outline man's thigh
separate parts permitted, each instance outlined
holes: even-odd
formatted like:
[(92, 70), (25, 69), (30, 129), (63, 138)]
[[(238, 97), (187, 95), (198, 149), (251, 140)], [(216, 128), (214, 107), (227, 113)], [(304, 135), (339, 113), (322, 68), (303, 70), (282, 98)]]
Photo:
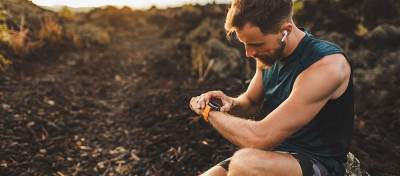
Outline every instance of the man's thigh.
[(290, 154), (278, 152), (260, 150), (256, 149), (241, 149), (233, 155), (229, 165), (228, 175), (281, 175), (302, 176), (302, 169), (297, 159)]

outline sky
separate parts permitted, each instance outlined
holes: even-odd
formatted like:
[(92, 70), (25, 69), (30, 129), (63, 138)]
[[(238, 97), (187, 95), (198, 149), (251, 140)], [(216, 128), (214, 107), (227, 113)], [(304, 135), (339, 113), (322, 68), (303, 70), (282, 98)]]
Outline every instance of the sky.
[[(181, 6), (184, 4), (195, 4), (197, 3), (203, 5), (205, 4), (214, 2), (214, 0), (30, 0), (34, 3), (40, 6), (67, 5), (65, 6), (74, 7), (96, 7), (108, 5), (121, 6), (125, 6), (125, 5), (129, 6), (133, 8), (148, 8), (152, 6), (153, 5), (155, 5), (160, 8), (171, 7)], [(229, 3), (232, 1), (230, 0), (215, 0), (216, 3)]]

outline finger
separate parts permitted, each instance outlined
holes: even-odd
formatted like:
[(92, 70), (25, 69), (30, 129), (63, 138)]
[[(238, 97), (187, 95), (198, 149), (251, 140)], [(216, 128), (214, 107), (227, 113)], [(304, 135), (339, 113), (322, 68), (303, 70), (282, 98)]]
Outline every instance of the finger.
[(190, 105), (190, 107), (194, 112), (198, 114), (202, 113), (202, 110), (198, 108), (196, 108), (198, 104), (197, 101), (197, 97), (193, 98), (192, 98), (189, 107)]
[(190, 108), (193, 110), (194, 110), (193, 105), (193, 104), (197, 102), (196, 98), (197, 99), (198, 98), (193, 97), (193, 99), (192, 97), (189, 103)]
[(205, 102), (205, 94), (202, 94), (200, 97), (198, 103), (198, 107), (197, 105), (198, 109), (204, 109), (206, 103)]
[(223, 105), (222, 103), (221, 111), (226, 112), (230, 111), (233, 107), (233, 103), (232, 99), (228, 98), (230, 97), (225, 97), (222, 101)]
[(204, 99), (205, 103), (209, 103), (211, 98), (213, 97), (213, 93), (211, 92), (209, 92), (204, 95)]
[(206, 103), (212, 102), (211, 101), (213, 98), (215, 99), (219, 99), (222, 100), (224, 96), (224, 94), (220, 91), (209, 91), (211, 92), (207, 92), (205, 95), (204, 99)]
[(203, 94), (201, 94), (201, 95), (196, 97), (196, 106), (194, 106), (198, 109), (202, 108), (201, 107), (201, 105)]
[(221, 107), (220, 110), (222, 112), (228, 112), (230, 110), (230, 106), (229, 105), (225, 105)]
[(208, 93), (214, 97), (216, 97), (220, 98), (225, 97), (225, 94), (221, 91), (211, 91)]

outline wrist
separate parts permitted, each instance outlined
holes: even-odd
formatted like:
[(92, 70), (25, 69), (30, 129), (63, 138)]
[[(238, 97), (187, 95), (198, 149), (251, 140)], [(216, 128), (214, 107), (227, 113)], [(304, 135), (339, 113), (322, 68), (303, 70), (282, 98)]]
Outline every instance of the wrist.
[(210, 111), (220, 111), (220, 105), (211, 102), (207, 104), (202, 114), (205, 121), (209, 123), (209, 120), (208, 119)]
[(208, 105), (207, 104), (202, 114), (205, 121), (209, 123), (208, 117), (209, 115), (210, 110), (211, 112), (211, 107)]

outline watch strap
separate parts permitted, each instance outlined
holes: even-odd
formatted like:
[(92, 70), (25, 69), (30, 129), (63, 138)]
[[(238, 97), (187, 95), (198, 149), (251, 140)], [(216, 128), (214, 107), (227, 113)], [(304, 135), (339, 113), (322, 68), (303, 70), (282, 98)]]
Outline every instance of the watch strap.
[(211, 109), (211, 107), (207, 104), (204, 110), (202, 115), (203, 115), (205, 121), (209, 123), (208, 116)]

